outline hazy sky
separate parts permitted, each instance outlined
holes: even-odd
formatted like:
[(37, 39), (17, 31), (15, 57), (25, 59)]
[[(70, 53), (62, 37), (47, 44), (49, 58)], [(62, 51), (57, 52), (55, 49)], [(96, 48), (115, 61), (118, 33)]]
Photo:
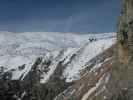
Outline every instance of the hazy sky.
[(15, 32), (34, 31), (46, 31), (67, 32), (109, 32), (116, 31), (116, 27), (117, 19), (119, 15), (120, 11), (120, 0), (0, 0), (0, 31), (11, 31)]

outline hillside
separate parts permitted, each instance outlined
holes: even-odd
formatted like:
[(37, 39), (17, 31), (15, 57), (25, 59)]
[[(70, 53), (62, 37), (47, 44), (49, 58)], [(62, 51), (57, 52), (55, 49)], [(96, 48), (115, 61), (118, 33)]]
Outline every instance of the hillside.
[[(55, 100), (71, 100), (71, 97), (77, 98), (73, 100), (80, 100), (81, 96), (83, 100), (87, 100), (90, 94), (94, 92), (96, 88), (100, 88), (100, 85), (104, 86), (102, 83), (104, 83), (104, 79), (101, 79), (102, 77), (107, 78), (108, 80), (108, 75), (105, 77), (104, 76), (109, 69), (106, 65), (110, 65), (111, 62), (113, 49), (111, 47), (115, 42), (115, 33), (88, 34), (83, 35), (79, 35), (70, 33), (63, 35), (60, 33), (45, 33), (47, 32), (41, 33), (13, 33), (5, 32), (7, 33), (0, 32), (1, 37), (0, 46), (1, 44), (0, 54), (0, 63), (1, 67), (0, 74), (0, 81), (2, 85), (0, 87), (0, 91), (2, 100), (8, 100), (9, 98), (12, 100), (53, 100), (55, 97)], [(62, 93), (67, 95), (62, 98)], [(90, 89), (91, 93), (86, 94)], [(90, 84), (90, 85), (86, 86), (86, 84)], [(69, 99), (64, 99), (68, 97)], [(101, 80), (102, 82), (98, 82)], [(93, 85), (91, 85), (92, 81)], [(79, 87), (81, 84), (81, 88)]]

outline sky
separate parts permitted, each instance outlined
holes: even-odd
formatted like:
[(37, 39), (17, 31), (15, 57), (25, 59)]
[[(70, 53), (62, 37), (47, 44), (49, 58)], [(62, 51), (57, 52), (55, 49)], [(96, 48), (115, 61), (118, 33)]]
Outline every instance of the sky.
[(98, 32), (115, 32), (117, 29), (116, 24), (117, 26), (118, 16), (120, 15), (120, 11), (121, 7), (120, 0), (0, 0), (0, 31), (19, 32), (47, 32), (72, 32), (77, 33)]

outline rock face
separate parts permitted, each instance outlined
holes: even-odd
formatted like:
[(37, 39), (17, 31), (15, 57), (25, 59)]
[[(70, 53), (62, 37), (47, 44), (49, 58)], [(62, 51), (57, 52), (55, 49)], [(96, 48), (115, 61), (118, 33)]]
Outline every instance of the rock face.
[(123, 0), (123, 7), (119, 21), (118, 27), (117, 42), (117, 47), (114, 59), (113, 60), (112, 77), (108, 86), (110, 92), (112, 96), (113, 100), (132, 100), (133, 98), (133, 0)]
[(119, 22), (118, 31), (118, 46), (120, 47), (118, 47), (120, 51), (119, 52), (118, 51), (119, 55), (120, 62), (124, 63), (128, 63), (129, 60), (130, 62), (130, 58), (132, 61), (133, 46), (133, 1), (131, 0), (124, 0), (123, 3), (123, 7)]

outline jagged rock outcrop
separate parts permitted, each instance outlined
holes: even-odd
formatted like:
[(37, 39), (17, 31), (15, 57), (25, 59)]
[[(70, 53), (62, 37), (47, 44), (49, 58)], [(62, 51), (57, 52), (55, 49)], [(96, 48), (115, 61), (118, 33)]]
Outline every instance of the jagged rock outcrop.
[[(10, 71), (4, 73), (4, 71), (3, 67), (1, 67), (0, 74), (0, 99), (3, 100), (53, 100), (55, 96), (59, 94), (61, 92), (65, 90), (69, 85), (69, 84), (64, 82), (66, 81), (62, 79), (61, 80), (59, 76), (63, 73), (54, 73), (50, 80), (46, 83), (45, 84), (41, 83), (40, 84), (41, 74), (46, 71), (43, 71), (47, 68), (48, 68), (51, 62), (51, 61), (48, 60), (48, 61), (43, 60), (43, 58), (38, 58), (34, 64), (33, 65), (29, 73), (23, 78), (23, 75), (21, 76), (19, 80), (11, 80), (12, 78), (12, 72)], [(57, 68), (58, 72), (61, 66), (62, 67), (60, 62), (60, 64), (58, 64), (58, 70)]]

